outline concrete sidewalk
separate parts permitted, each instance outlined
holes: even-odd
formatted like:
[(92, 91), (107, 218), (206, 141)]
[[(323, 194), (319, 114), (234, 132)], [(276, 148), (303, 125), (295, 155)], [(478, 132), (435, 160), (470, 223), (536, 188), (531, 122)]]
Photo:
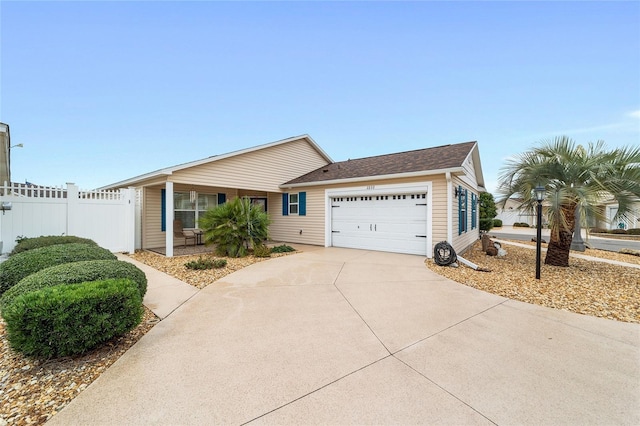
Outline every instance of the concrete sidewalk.
[[(509, 300), (449, 281), (426, 268), (423, 257), (337, 248), (318, 248), (249, 266), (191, 295), (164, 274), (149, 275), (149, 300), (172, 306), (160, 310), (169, 314), (63, 410), (50, 420), (50, 425), (248, 424), (640, 424), (640, 325), (611, 321)], [(175, 285), (179, 296), (153, 295)]]

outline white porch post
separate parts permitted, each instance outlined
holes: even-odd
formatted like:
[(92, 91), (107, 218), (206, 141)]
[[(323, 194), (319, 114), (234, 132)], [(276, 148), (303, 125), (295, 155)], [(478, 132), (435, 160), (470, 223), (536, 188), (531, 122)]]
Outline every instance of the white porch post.
[(165, 234), (166, 257), (173, 257), (173, 232), (174, 210), (173, 202), (174, 198), (174, 187), (173, 182), (167, 181), (165, 189), (166, 189), (165, 198), (165, 211), (166, 213), (165, 218), (166, 222), (165, 224), (166, 236)]

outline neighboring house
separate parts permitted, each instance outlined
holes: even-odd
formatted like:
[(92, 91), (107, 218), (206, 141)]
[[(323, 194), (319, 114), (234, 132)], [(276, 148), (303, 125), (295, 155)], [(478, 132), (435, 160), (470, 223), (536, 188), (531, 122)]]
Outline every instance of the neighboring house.
[(503, 226), (511, 226), (515, 223), (526, 223), (531, 226), (536, 226), (536, 212), (521, 205), (523, 201), (521, 198), (508, 198), (503, 206), (501, 202), (496, 203), (497, 211), (496, 219), (500, 219)]
[(615, 199), (611, 198), (602, 203), (599, 207), (606, 220), (598, 222), (597, 227), (608, 229), (625, 229), (640, 228), (640, 201), (633, 204), (630, 211), (625, 218), (620, 218), (614, 219), (618, 211), (619, 204)]
[(163, 169), (109, 185), (101, 189), (135, 187), (138, 192), (136, 248), (166, 247), (168, 257), (173, 255), (173, 245), (180, 242), (173, 239), (173, 218), (181, 219), (184, 228), (197, 227), (197, 220), (206, 210), (236, 196), (245, 196), (264, 206), (271, 216), (270, 236), (274, 241), (377, 250), (432, 256), (433, 244), (445, 240), (451, 242), (456, 251), (461, 252), (478, 239), (478, 194), (485, 190), (477, 142), (470, 142), (339, 162), (334, 162), (307, 134), (255, 147)]

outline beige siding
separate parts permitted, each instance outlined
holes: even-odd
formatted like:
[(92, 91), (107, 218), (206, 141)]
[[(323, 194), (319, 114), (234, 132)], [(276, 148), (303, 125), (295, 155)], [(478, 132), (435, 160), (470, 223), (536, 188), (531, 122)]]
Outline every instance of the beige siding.
[(158, 187), (154, 188), (144, 188), (143, 218), (142, 241), (142, 248), (146, 249), (165, 246), (165, 232), (161, 232), (161, 188)]
[[(462, 253), (479, 238), (479, 220), (476, 221), (476, 227), (472, 230), (472, 224), (471, 193), (478, 195), (477, 189), (470, 186), (457, 177), (453, 177), (453, 182), (454, 188), (458, 187), (459, 185), (468, 190), (467, 215), (467, 231), (459, 235), (458, 204), (458, 198), (453, 198), (452, 214), (453, 230), (453, 239), (452, 246), (457, 253)], [(476, 215), (479, 215), (479, 205), (476, 210)]]
[(258, 150), (178, 171), (168, 178), (175, 183), (197, 183), (201, 185), (210, 185), (269, 192), (280, 192), (279, 185), (327, 164), (326, 160), (304, 139), (292, 142)]
[(464, 173), (460, 178), (469, 188), (477, 188), (477, 181), (475, 169), (472, 155), (468, 155), (470, 156), (465, 161), (463, 165)]
[(432, 222), (433, 244), (446, 239), (446, 180), (443, 174), (435, 176), (371, 181), (364, 183), (346, 183), (323, 186), (317, 186), (287, 190), (290, 193), (305, 191), (307, 195), (307, 216), (282, 216), (282, 194), (270, 194), (269, 201), (269, 211), (272, 221), (271, 230), (271, 238), (276, 241), (321, 245), (325, 245), (325, 190), (344, 188), (365, 188), (370, 185), (411, 184), (432, 182), (433, 187), (432, 194)]
[(447, 182), (444, 174), (433, 178), (432, 201), (432, 222), (431, 227), (433, 236), (432, 240), (433, 246), (439, 242), (447, 240)]
[(292, 215), (282, 216), (282, 194), (276, 193), (271, 193), (268, 200), (268, 208), (272, 223), (270, 227), (270, 238), (275, 241), (307, 244), (316, 245), (325, 245), (325, 219), (324, 188), (313, 187), (293, 190), (288, 193), (306, 192), (306, 216)]

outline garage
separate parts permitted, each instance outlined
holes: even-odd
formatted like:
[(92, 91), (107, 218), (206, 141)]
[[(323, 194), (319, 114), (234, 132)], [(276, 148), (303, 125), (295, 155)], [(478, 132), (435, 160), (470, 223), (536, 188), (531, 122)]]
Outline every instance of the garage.
[(386, 194), (338, 196), (331, 197), (331, 246), (422, 255), (427, 255), (427, 193), (413, 190), (415, 192)]

